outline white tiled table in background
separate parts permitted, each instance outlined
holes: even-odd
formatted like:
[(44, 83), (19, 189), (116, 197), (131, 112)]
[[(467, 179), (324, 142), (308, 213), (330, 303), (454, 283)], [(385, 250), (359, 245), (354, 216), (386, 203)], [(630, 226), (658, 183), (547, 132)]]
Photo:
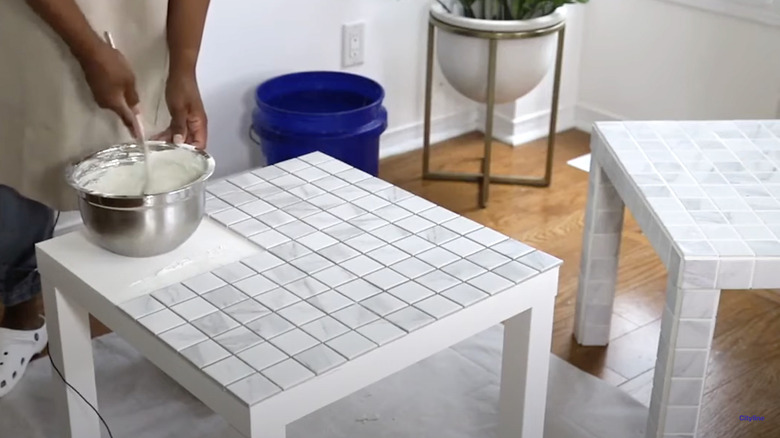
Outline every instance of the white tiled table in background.
[(646, 437), (695, 437), (707, 366), (721, 289), (780, 288), (780, 125), (780, 121), (743, 121), (738, 122), (613, 122), (596, 124), (591, 144), (592, 160), (574, 335), (582, 345), (604, 345), (608, 344), (615, 287), (624, 205), (629, 208), (668, 270), (668, 283)]
[[(498, 436), (542, 438), (554, 305), (560, 261), (322, 154), (317, 153), (212, 183), (208, 185), (207, 208), (209, 216), (190, 240), (172, 253), (148, 259), (129, 259), (108, 253), (91, 244), (82, 233), (72, 233), (38, 245), (38, 256), (50, 329), (50, 352), (69, 382), (92, 402), (97, 401), (87, 315), (95, 316), (232, 425), (243, 437), (283, 438), (287, 424), (496, 324), (506, 322)], [(59, 383), (58, 391), (67, 405), (67, 437), (99, 438), (98, 419), (75, 394)]]

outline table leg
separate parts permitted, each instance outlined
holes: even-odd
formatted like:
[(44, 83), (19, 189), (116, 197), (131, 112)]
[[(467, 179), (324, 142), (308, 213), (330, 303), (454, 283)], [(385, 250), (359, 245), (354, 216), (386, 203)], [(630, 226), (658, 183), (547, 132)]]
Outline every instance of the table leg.
[(253, 415), (253, 419), (251, 427), (251, 438), (286, 438), (286, 425), (280, 423), (267, 418), (261, 418), (259, 419)]
[(499, 407), (499, 438), (543, 438), (545, 416), (555, 297), (555, 292), (539, 294), (544, 295), (536, 306), (512, 318), (504, 323), (504, 339)]
[(713, 337), (720, 294), (720, 290), (690, 288), (678, 286), (676, 281), (677, 276), (670, 273), (670, 279), (667, 288), (667, 302), (662, 319), (661, 332), (646, 434), (646, 438), (666, 438), (695, 437), (696, 435), (707, 365)]
[(245, 436), (236, 429), (231, 426), (227, 426), (226, 430), (225, 431), (225, 438), (246, 438)]
[(259, 434), (253, 436), (252, 438), (286, 438), (286, 427), (277, 428), (279, 427), (271, 429), (270, 428), (260, 432)]
[[(49, 339), (49, 354), (54, 364), (68, 382), (87, 400), (97, 409), (97, 400), (89, 318), (89, 314), (69, 297), (63, 294), (44, 278), (43, 283), (43, 293)], [(101, 436), (99, 420), (95, 413), (76, 392), (66, 386), (54, 370), (52, 371), (55, 388), (54, 394), (64, 420), (62, 436), (68, 438), (97, 438)]]
[(579, 284), (575, 314), (574, 334), (580, 345), (597, 345), (602, 346), (608, 344), (617, 275), (618, 259), (624, 215), (624, 204), (611, 182), (592, 156), (589, 178), (589, 190), (583, 237), (583, 243)]

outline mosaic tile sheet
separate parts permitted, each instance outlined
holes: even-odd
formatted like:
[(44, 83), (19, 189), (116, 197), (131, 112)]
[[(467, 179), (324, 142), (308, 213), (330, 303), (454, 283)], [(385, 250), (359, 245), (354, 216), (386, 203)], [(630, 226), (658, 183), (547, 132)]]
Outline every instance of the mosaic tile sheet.
[(559, 260), (320, 153), (316, 153), (208, 184), (207, 215), (262, 247), (262, 253), (122, 304), (121, 308), (250, 406), (423, 327), (561, 264)]

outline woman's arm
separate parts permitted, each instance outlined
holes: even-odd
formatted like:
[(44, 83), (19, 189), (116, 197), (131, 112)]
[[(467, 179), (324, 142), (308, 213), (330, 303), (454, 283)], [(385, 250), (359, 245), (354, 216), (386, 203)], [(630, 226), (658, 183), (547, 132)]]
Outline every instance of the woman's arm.
[(170, 55), (169, 75), (166, 90), (166, 99), (172, 118), (170, 127), (157, 137), (176, 143), (185, 142), (204, 149), (207, 141), (207, 119), (196, 79), (196, 69), (206, 17), (210, 0), (168, 0), (167, 37)]
[(200, 49), (202, 37), (210, 0), (168, 0), (167, 39), (170, 52), (170, 75), (194, 75)]
[(57, 33), (78, 60), (90, 56), (102, 42), (99, 36), (90, 26), (86, 18), (74, 0), (27, 0), (28, 5)]
[(139, 101), (135, 86), (135, 79), (129, 64), (122, 54), (110, 47), (92, 28), (81, 10), (74, 0), (27, 0), (28, 4), (34, 12), (56, 32), (68, 47), (81, 66), (96, 103), (102, 108), (108, 109), (116, 113), (127, 127), (133, 132), (134, 109)]

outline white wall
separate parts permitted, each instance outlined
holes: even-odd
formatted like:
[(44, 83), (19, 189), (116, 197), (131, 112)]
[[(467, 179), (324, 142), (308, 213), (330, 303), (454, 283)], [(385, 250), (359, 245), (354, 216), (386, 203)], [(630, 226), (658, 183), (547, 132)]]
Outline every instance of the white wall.
[[(703, 119), (780, 117), (780, 28), (717, 14), (659, 0), (593, 0), (588, 5), (569, 7), (559, 123), (559, 131), (574, 126), (587, 129), (592, 121), (610, 119)], [(341, 70), (341, 24), (357, 21), (366, 22), (366, 64), (350, 71), (376, 79), (386, 88), (390, 125), (382, 141), (383, 156), (421, 146), (428, 0), (234, 0), (212, 3), (199, 68), (199, 77), (210, 120), (210, 150), (218, 161), (219, 176), (262, 164), (260, 152), (247, 138), (254, 87), (272, 76), (295, 71), (318, 69)], [(546, 135), (552, 78), (550, 74), (536, 90), (515, 104), (500, 108), (495, 130), (500, 138), (518, 144)], [(434, 102), (434, 140), (440, 140), (483, 126), (478, 106), (457, 95), (438, 74)]]
[(593, 0), (587, 6), (580, 73), (579, 106), (580, 126), (585, 127), (594, 119), (715, 119), (780, 118), (780, 28), (657, 0)]
[[(198, 71), (200, 85), (210, 122), (209, 150), (218, 162), (217, 175), (224, 175), (263, 164), (258, 148), (247, 139), (253, 101), (253, 89), (261, 82), (276, 75), (305, 70), (341, 70), (341, 25), (346, 23), (363, 20), (366, 24), (366, 44), (365, 65), (348, 71), (368, 76), (380, 82), (386, 88), (390, 125), (383, 141), (383, 154), (421, 146), (428, 0), (231, 0), (211, 3)], [(475, 105), (458, 96), (441, 80), (436, 80), (440, 91), (436, 94), (434, 114), (437, 139), (470, 131), (474, 128)]]

